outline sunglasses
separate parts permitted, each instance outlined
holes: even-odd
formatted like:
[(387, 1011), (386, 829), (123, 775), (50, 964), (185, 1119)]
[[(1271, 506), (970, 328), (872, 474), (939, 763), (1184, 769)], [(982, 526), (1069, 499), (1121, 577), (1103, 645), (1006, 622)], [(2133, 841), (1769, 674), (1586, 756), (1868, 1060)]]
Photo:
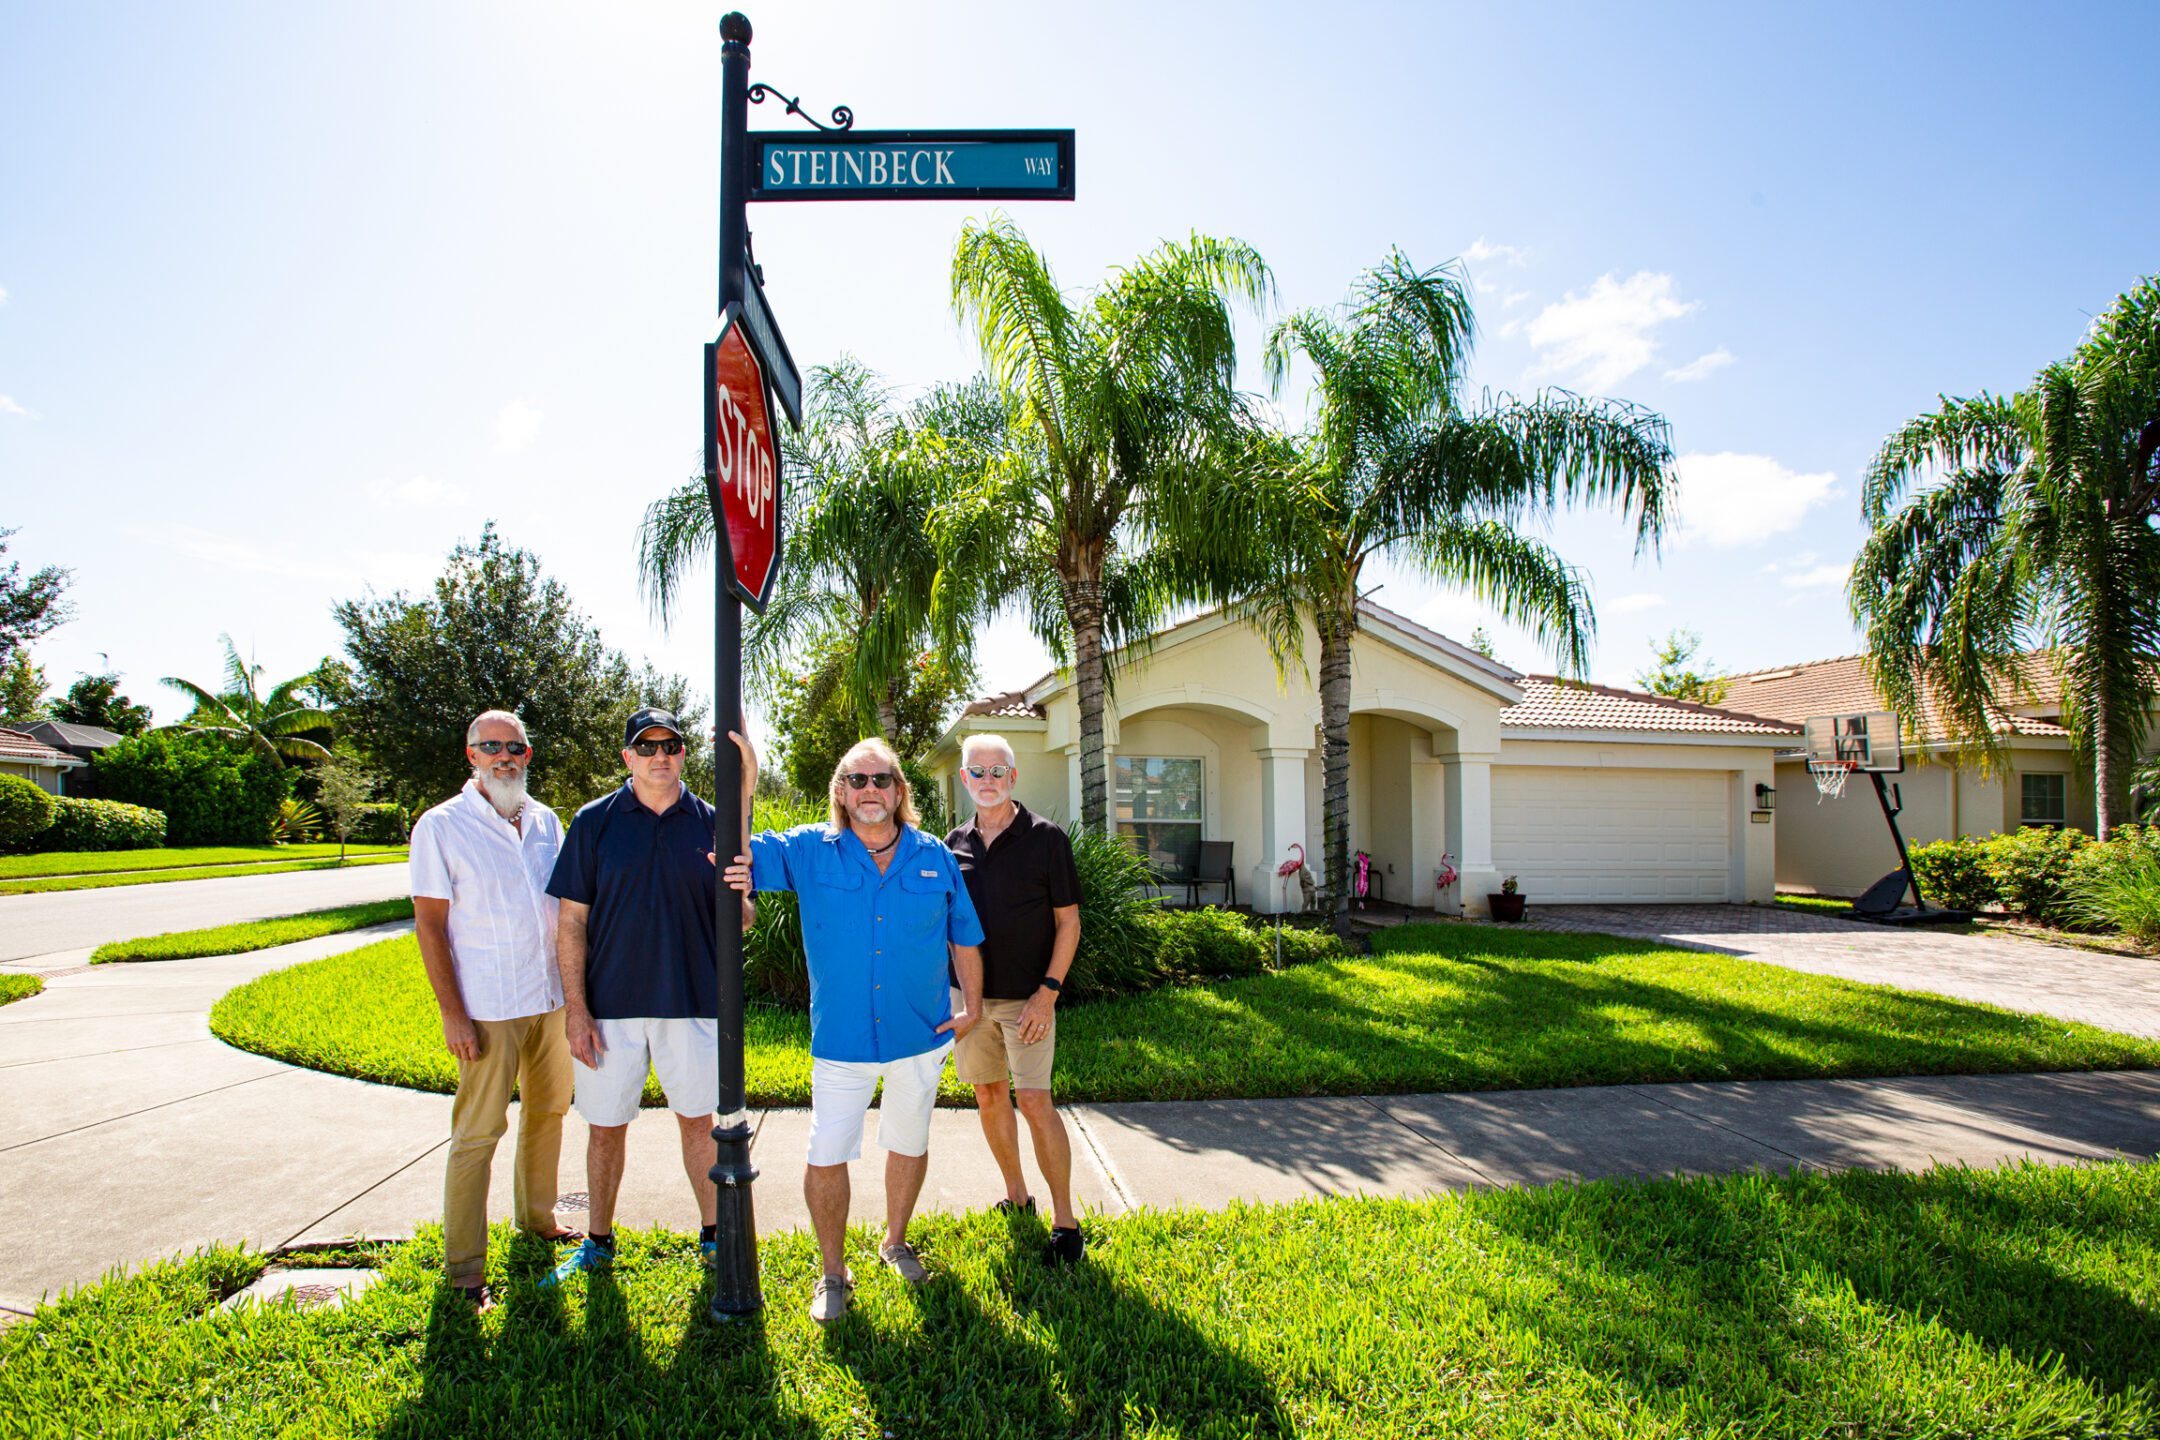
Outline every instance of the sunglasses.
[(842, 778), (851, 789), (860, 791), (868, 784), (881, 791), (892, 788), (896, 778), (893, 773), (880, 771), (873, 773), (849, 773)]
[(973, 765), (965, 767), (965, 772), (970, 778), (979, 780), (988, 777), (992, 779), (1002, 779), (1015, 772), (1016, 767), (999, 764), (988, 766)]
[(677, 756), (683, 753), (686, 745), (680, 738), (661, 740), (640, 740), (633, 743), (629, 748), (640, 757), (649, 758), (659, 752), (669, 756)]
[(517, 741), (484, 740), (473, 742), (471, 747), (483, 754), (493, 756), (507, 752), (511, 757), (522, 757), (529, 753), (529, 747), (525, 742)]

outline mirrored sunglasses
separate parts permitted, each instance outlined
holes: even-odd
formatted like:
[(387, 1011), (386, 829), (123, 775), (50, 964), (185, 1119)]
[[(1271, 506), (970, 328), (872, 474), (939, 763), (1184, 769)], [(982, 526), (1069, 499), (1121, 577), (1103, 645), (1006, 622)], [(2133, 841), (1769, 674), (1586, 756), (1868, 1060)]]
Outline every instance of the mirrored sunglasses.
[(658, 753), (663, 753), (669, 756), (677, 756), (683, 753), (686, 745), (679, 737), (663, 740), (640, 740), (633, 743), (629, 748), (640, 757), (649, 758)]
[(494, 756), (505, 752), (514, 757), (524, 757), (529, 751), (529, 746), (524, 742), (518, 741), (484, 740), (472, 742), (472, 748), (485, 755)]
[(862, 790), (866, 785), (870, 785), (881, 791), (891, 788), (895, 782), (895, 777), (892, 772), (882, 771), (871, 773), (850, 773), (843, 777), (847, 785), (854, 790)]
[(979, 780), (988, 777), (994, 779), (1002, 779), (1013, 773), (1016, 767), (999, 764), (988, 766), (973, 765), (965, 767), (965, 773), (971, 778)]

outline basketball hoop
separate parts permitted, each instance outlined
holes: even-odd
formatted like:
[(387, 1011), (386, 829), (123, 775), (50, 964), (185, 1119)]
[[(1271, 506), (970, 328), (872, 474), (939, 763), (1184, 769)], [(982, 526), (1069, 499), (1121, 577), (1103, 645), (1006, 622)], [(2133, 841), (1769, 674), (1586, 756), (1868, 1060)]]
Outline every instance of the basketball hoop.
[(1818, 790), (1818, 803), (1827, 798), (1841, 798), (1847, 779), (1858, 769), (1857, 763), (1852, 761), (1824, 760), (1811, 758), (1806, 764)]

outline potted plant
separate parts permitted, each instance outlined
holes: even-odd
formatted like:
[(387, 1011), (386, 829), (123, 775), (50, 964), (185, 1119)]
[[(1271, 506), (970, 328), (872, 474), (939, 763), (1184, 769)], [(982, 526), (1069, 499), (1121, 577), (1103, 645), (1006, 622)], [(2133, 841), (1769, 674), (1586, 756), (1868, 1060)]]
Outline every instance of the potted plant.
[(1527, 898), (1519, 892), (1519, 884), (1517, 876), (1509, 875), (1503, 880), (1500, 892), (1487, 895), (1492, 919), (1502, 922), (1518, 922), (1523, 919)]

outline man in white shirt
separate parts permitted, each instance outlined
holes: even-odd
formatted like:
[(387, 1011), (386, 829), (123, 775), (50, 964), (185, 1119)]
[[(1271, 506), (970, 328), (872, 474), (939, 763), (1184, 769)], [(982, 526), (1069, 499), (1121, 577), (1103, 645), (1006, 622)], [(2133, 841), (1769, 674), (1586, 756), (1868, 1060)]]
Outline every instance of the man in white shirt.
[(521, 1119), (516, 1152), (514, 1218), (519, 1226), (552, 1241), (583, 1238), (555, 1219), (562, 1122), (572, 1094), (572, 1070), (556, 951), (558, 902), (545, 891), (562, 843), (563, 827), (553, 811), (525, 794), (532, 749), (522, 720), (498, 709), (477, 716), (468, 727), (465, 750), (474, 772), (461, 793), (422, 814), (411, 835), (410, 864), (417, 938), (442, 1018), (445, 1042), (459, 1069), (445, 1182), (445, 1269), (450, 1284), (479, 1310), (490, 1305), (485, 1279), (487, 1194), (493, 1154), (504, 1132), (513, 1085), (521, 1092)]

